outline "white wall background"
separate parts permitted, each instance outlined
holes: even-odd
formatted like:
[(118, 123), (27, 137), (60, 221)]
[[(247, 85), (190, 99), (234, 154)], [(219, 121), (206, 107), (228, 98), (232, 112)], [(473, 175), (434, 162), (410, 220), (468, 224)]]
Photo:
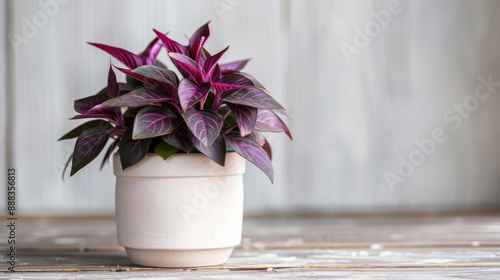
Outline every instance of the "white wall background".
[[(272, 186), (263, 174), (250, 164), (245, 178), (247, 213), (273, 211), (331, 211), (461, 209), (500, 206), (500, 128), (498, 121), (500, 114), (500, 88), (476, 107), (455, 131), (441, 115), (474, 93), (479, 77), (492, 75), (494, 81), (500, 81), (500, 3), (496, 1), (401, 1), (396, 14), (364, 45), (348, 60), (340, 47), (344, 43), (355, 46), (356, 28), (365, 29), (380, 11), (389, 9), (391, 1), (308, 1), (304, 0), (280, 1), (211, 0), (207, 1), (103, 1), (1, 0), (0, 5), (0, 33), (3, 38), (0, 73), (1, 95), (0, 110), (8, 114), (0, 123), (2, 131), (12, 132), (0, 138), (0, 169), (13, 165), (18, 169), (18, 202), (23, 213), (88, 214), (113, 212), (114, 179), (110, 165), (99, 173), (99, 163), (92, 164), (64, 182), (60, 178), (60, 172), (75, 142), (55, 142), (59, 137), (80, 122), (66, 120), (75, 115), (72, 108), (73, 100), (93, 94), (106, 85), (109, 55), (85, 43), (100, 42), (140, 52), (154, 36), (152, 28), (170, 32), (172, 36), (182, 42), (199, 26), (211, 19), (211, 37), (207, 46), (209, 51), (214, 52), (231, 45), (223, 61), (253, 57), (246, 70), (256, 76), (287, 108), (294, 118), (289, 124), (296, 140), (291, 144), (283, 134), (272, 137), (277, 182)], [(400, 156), (407, 158), (416, 147), (413, 141), (430, 137), (434, 128), (443, 128), (447, 137), (412, 175), (391, 189), (383, 176), (388, 171), (396, 173)], [(25, 38), (16, 46), (6, 35)], [(169, 61), (164, 50), (159, 60)], [(5, 209), (5, 193), (0, 191), (3, 205)], [(44, 3), (53, 3), (49, 10), (44, 9)]]

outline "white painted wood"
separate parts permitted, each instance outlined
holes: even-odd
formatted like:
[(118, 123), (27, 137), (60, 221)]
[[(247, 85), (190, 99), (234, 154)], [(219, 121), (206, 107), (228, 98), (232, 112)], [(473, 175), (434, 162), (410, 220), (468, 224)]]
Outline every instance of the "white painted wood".
[[(391, 20), (348, 62), (340, 47), (343, 42), (353, 46), (357, 28), (364, 29), (392, 1), (260, 1), (226, 0), (196, 1), (92, 1), (60, 3), (45, 24), (37, 29), (13, 56), (15, 95), (15, 130), (12, 149), (15, 163), (19, 168), (20, 204), (26, 213), (49, 211), (57, 213), (110, 213), (114, 207), (113, 196), (114, 177), (109, 166), (98, 173), (99, 164), (92, 164), (65, 182), (60, 181), (59, 170), (73, 146), (73, 141), (56, 143), (56, 139), (79, 122), (65, 120), (73, 115), (72, 100), (96, 93), (105, 85), (110, 56), (84, 43), (88, 41), (106, 43), (138, 52), (155, 36), (151, 29), (170, 30), (172, 36), (182, 42), (200, 25), (211, 19), (212, 32), (207, 48), (213, 52), (231, 45), (223, 61), (253, 56), (247, 70), (259, 79), (287, 108), (293, 119), (290, 123), (295, 140), (292, 144), (281, 134), (272, 137), (277, 182), (272, 186), (264, 175), (249, 164), (245, 179), (247, 212), (271, 211), (452, 208), (486, 207), (498, 205), (500, 198), (497, 173), (500, 168), (500, 130), (495, 121), (499, 116), (500, 99), (493, 93), (455, 130), (441, 117), (446, 111), (473, 94), (481, 76), (500, 80), (499, 30), (500, 18), (496, 17), (500, 4), (494, 1), (437, 1), (400, 2), (401, 13), (391, 15)], [(415, 140), (428, 138), (435, 128), (444, 128), (448, 140), (437, 145), (434, 153), (403, 182), (391, 188), (383, 177), (386, 172), (397, 172), (400, 156), (407, 158), (416, 148)], [(13, 9), (10, 15), (12, 32), (22, 34), (28, 22), (45, 10), (37, 0), (9, 1)], [(164, 51), (159, 60), (169, 61)]]

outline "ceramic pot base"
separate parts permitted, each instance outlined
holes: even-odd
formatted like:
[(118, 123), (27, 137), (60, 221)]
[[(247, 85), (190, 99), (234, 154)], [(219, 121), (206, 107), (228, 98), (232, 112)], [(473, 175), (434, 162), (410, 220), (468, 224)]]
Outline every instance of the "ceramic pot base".
[(233, 246), (228, 248), (207, 249), (197, 250), (150, 250), (125, 248), (129, 259), (135, 264), (143, 266), (164, 267), (194, 267), (219, 265), (225, 263), (229, 258), (234, 248)]

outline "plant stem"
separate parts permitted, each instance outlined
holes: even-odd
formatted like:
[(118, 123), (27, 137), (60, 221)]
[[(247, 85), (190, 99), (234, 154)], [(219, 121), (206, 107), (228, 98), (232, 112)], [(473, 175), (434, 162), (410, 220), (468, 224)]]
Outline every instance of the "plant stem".
[(168, 104), (172, 105), (178, 112), (182, 112), (183, 111), (178, 105), (173, 102), (169, 102)]
[(227, 134), (232, 130), (238, 126), (237, 124), (236, 124), (232, 126), (226, 130), (224, 134)]
[(218, 92), (216, 95), (215, 93), (215, 97), (212, 107), (212, 111), (216, 112), (216, 110), (217, 112), (222, 104), (220, 101), (220, 95)]
[(223, 118), (224, 118), (224, 121), (226, 119), (231, 112), (230, 108), (226, 114), (225, 114)]

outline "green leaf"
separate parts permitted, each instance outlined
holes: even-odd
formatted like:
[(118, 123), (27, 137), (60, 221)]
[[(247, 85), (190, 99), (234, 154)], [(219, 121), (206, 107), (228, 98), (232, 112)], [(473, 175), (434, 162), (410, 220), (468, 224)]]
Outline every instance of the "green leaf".
[(180, 149), (170, 145), (164, 142), (158, 142), (154, 147), (154, 152), (165, 160), (171, 156), (172, 155), (178, 152)]

